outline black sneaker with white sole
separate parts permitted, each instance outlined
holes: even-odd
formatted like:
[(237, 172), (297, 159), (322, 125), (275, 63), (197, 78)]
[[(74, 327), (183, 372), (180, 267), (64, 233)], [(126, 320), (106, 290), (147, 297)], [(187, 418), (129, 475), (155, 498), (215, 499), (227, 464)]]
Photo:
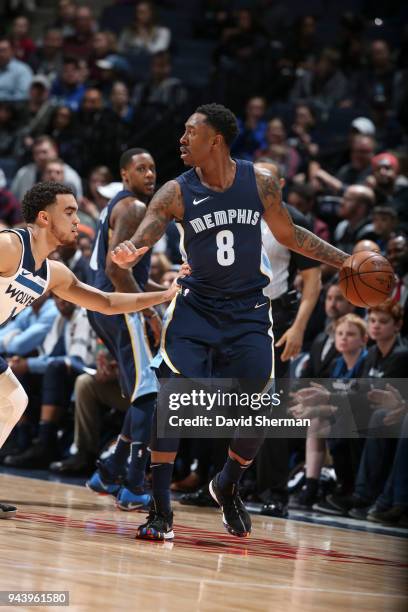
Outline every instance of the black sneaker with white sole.
[(222, 491), (218, 485), (219, 475), (218, 473), (209, 484), (209, 490), (212, 497), (222, 509), (223, 515), (223, 523), (229, 533), (238, 537), (246, 537), (250, 535), (251, 529), (251, 518), (242, 501), (239, 494), (237, 485), (233, 485), (231, 492)]
[(12, 518), (16, 515), (17, 509), (15, 506), (8, 504), (0, 503), (0, 519), (5, 519)]
[(160, 512), (155, 509), (154, 503), (152, 503), (146, 522), (138, 527), (135, 538), (140, 539), (154, 541), (164, 541), (174, 539), (173, 522), (173, 512), (166, 514)]

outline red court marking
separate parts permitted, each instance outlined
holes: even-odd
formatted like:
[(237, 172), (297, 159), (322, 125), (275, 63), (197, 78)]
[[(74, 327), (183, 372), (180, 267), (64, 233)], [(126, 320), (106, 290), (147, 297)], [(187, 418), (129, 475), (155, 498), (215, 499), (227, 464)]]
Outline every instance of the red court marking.
[[(408, 563), (404, 563), (380, 558), (341, 552), (313, 547), (291, 545), (287, 543), (272, 539), (251, 537), (247, 539), (236, 538), (228, 534), (191, 527), (179, 524), (175, 524), (176, 537), (174, 541), (175, 547), (190, 549), (198, 549), (203, 552), (228, 554), (264, 558), (275, 558), (291, 560), (305, 560), (318, 557), (338, 563), (352, 563), (403, 568), (408, 568)], [(29, 513), (19, 512), (15, 520), (33, 522), (39, 524), (55, 524), (65, 528), (81, 529), (90, 534), (114, 534), (123, 536), (133, 539), (136, 531), (136, 524), (123, 520), (111, 520), (96, 518), (85, 520), (73, 519), (67, 516), (40, 512), (36, 513)]]

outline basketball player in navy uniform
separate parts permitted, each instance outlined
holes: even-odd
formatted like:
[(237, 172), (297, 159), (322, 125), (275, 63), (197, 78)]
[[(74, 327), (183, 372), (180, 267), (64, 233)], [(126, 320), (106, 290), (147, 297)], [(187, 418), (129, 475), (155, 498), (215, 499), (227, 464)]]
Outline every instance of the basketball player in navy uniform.
[[(182, 291), (172, 303), (162, 334), (162, 357), (174, 376), (203, 378), (212, 375), (209, 365), (210, 355), (224, 365), (216, 374), (227, 378), (266, 379), (273, 376), (273, 341), (269, 300), (261, 292), (270, 279), (262, 272), (261, 217), (265, 220), (278, 241), (294, 251), (340, 268), (348, 255), (322, 240), (306, 229), (295, 225), (282, 202), (279, 181), (269, 173), (254, 167), (251, 162), (231, 159), (230, 147), (238, 132), (236, 118), (230, 110), (217, 104), (199, 106), (187, 121), (180, 141), (181, 158), (191, 169), (177, 178), (166, 183), (155, 195), (141, 224), (132, 239), (116, 246), (111, 258), (120, 266), (132, 266), (140, 257), (136, 247), (151, 246), (162, 236), (171, 220), (175, 219), (179, 224), (191, 274), (180, 280)], [(223, 510), (223, 522), (229, 532), (237, 536), (248, 536), (251, 530), (251, 519), (239, 496), (238, 483), (245, 470), (253, 461), (264, 435), (261, 431), (258, 439), (233, 438), (225, 465), (210, 483), (210, 493)], [(157, 437), (157, 431), (153, 425), (151, 446), (152, 456), (153, 502), (146, 523), (139, 527), (136, 538), (165, 541), (174, 537), (169, 488), (178, 440)]]
[[(129, 398), (130, 406), (117, 442), (115, 452), (107, 460), (98, 462), (98, 469), (87, 483), (87, 487), (98, 493), (109, 493), (116, 496), (117, 507), (126, 510), (134, 510), (149, 503), (151, 497), (144, 492), (145, 469), (148, 456), (147, 445), (150, 439), (151, 426), (157, 393), (157, 379), (150, 365), (152, 357), (147, 340), (144, 317), (149, 316), (151, 322), (159, 323), (159, 318), (153, 309), (149, 311), (112, 316), (92, 312), (88, 313), (90, 323), (118, 363), (122, 393)], [(155, 162), (149, 152), (143, 149), (132, 148), (124, 152), (119, 162), (123, 188), (111, 200), (101, 214), (98, 231), (90, 263), (93, 286), (105, 291), (119, 291), (127, 293), (138, 293), (144, 290), (148, 281), (150, 266), (150, 251), (131, 269), (123, 269), (112, 263), (110, 252), (118, 243), (134, 235), (146, 212), (146, 207), (155, 190), (156, 180)], [(159, 324), (157, 337), (159, 343), (161, 326)], [(157, 284), (153, 290), (162, 288)], [(130, 460), (127, 464), (130, 449)]]
[[(71, 271), (60, 262), (46, 259), (48, 255), (60, 245), (73, 245), (76, 241), (80, 221), (77, 214), (78, 206), (71, 189), (59, 183), (45, 182), (36, 185), (25, 194), (22, 205), (24, 219), (28, 225), (27, 229), (13, 229), (0, 232), (0, 324), (5, 324), (46, 292), (52, 291), (61, 298), (86, 308), (107, 314), (132, 313), (171, 300), (178, 289), (175, 285), (166, 291), (138, 294), (103, 292), (79, 281)], [(0, 357), (0, 449), (25, 410), (28, 400), (25, 391), (9, 367), (6, 361)], [(7, 518), (15, 515), (16, 507), (6, 504), (0, 504), (0, 518)], [(139, 250), (138, 255), (143, 256), (148, 249), (144, 248)]]

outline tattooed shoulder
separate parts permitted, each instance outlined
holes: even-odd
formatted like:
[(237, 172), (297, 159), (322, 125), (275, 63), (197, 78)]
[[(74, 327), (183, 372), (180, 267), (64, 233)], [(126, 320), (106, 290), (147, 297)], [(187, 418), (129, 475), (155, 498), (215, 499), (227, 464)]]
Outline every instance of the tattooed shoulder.
[(257, 186), (259, 194), (265, 209), (267, 209), (281, 202), (281, 189), (279, 179), (275, 177), (268, 171), (260, 168), (255, 168), (255, 173)]
[(159, 210), (169, 218), (173, 217), (180, 221), (183, 217), (184, 213), (184, 208), (180, 186), (174, 179), (165, 183), (157, 192), (153, 198), (149, 207), (157, 211)]

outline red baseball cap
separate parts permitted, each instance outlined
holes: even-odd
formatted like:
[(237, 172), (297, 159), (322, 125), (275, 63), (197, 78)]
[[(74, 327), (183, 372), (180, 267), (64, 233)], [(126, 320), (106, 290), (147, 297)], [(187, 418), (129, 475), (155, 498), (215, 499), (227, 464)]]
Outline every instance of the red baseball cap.
[(386, 152), (385, 153), (381, 153), (377, 155), (372, 158), (372, 166), (375, 170), (377, 167), (385, 165), (393, 167), (397, 175), (399, 171), (399, 162), (396, 156), (390, 153)]

